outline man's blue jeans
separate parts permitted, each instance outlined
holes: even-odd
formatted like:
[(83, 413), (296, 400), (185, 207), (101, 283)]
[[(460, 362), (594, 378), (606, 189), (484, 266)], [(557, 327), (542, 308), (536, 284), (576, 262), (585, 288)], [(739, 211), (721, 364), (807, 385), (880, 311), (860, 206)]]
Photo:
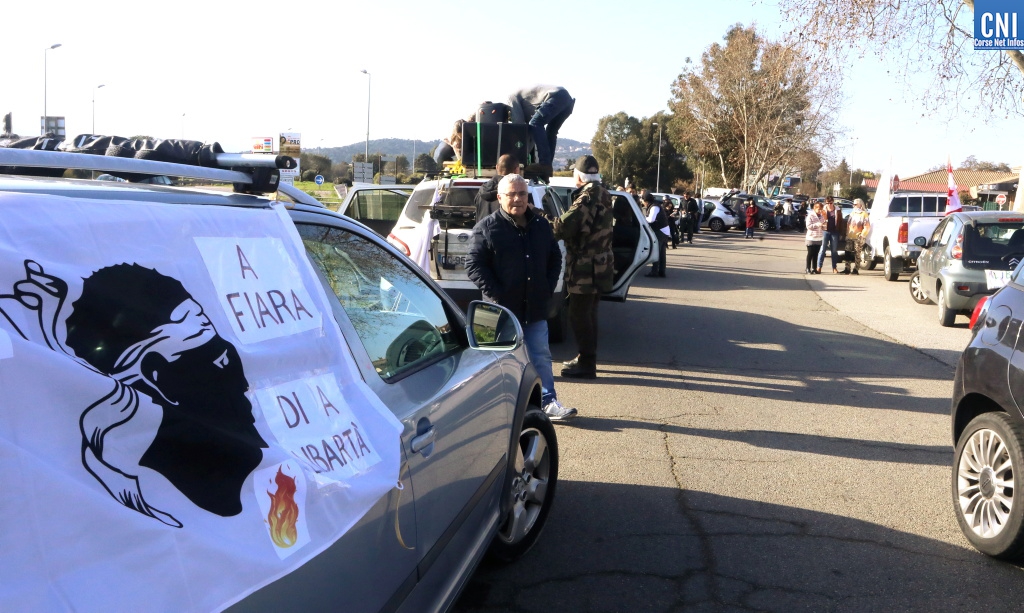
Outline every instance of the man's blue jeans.
[(552, 165), (558, 132), (563, 123), (572, 113), (575, 101), (566, 90), (558, 90), (544, 101), (536, 110), (529, 123), (539, 158), (536, 163), (543, 165)]
[(530, 323), (524, 326), (524, 340), (529, 357), (541, 379), (542, 387), (542, 408), (556, 398), (552, 369), (552, 359), (549, 344), (548, 325), (546, 320)]
[(817, 265), (818, 269), (821, 269), (824, 261), (826, 249), (831, 244), (831, 259), (833, 269), (836, 269), (838, 265), (838, 256), (837, 251), (839, 238), (839, 234), (836, 232), (826, 232), (823, 233), (823, 239), (821, 249), (819, 253)]

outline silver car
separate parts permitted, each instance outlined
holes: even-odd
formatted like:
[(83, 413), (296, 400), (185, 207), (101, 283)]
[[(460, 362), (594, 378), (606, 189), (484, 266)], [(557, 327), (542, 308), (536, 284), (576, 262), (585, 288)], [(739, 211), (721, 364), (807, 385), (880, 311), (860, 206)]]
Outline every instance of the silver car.
[[(466, 314), (416, 265), (367, 227), (330, 210), (302, 192), (283, 185), (270, 196), (120, 182), (51, 179), (0, 175), (0, 195), (13, 199), (41, 194), (108, 207), (112, 214), (128, 207), (180, 206), (195, 210), (223, 207), (270, 208), (275, 200), (290, 201), (286, 211), (302, 240), (312, 271), (320, 280), (358, 375), (402, 424), (401, 435), (395, 439), (401, 463), (397, 481), (347, 533), (293, 571), (262, 585), (252, 585), (231, 611), (442, 611), (450, 608), (486, 552), (502, 562), (518, 558), (531, 548), (542, 530), (554, 498), (559, 468), (555, 430), (540, 408), (541, 382), (525, 351), (522, 329), (510, 312), (496, 305), (474, 301)], [(170, 174), (172, 166), (183, 177), (206, 177), (220, 173), (231, 183), (241, 172), (82, 154), (80, 163), (70, 153), (33, 152), (14, 159), (15, 153), (0, 149), (0, 166), (24, 165), (130, 171), (134, 174)], [(129, 548), (116, 563), (131, 564), (133, 553)], [(122, 523), (112, 522), (96, 528), (118, 529)], [(109, 222), (100, 213), (97, 223)]]
[(940, 325), (952, 327), (958, 314), (969, 315), (982, 297), (990, 295), (1003, 286), (1018, 263), (1024, 259), (1024, 214), (1013, 212), (985, 211), (951, 213), (941, 221), (929, 238), (918, 237), (914, 243), (925, 248), (918, 260), (918, 270), (910, 280), (910, 294), (919, 303), (934, 303), (938, 305), (938, 317)]

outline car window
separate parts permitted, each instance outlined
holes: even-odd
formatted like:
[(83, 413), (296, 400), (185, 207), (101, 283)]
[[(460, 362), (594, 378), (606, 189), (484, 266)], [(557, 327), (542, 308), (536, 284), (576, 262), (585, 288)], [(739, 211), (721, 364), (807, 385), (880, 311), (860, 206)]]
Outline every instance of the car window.
[(943, 246), (947, 245), (950, 239), (954, 234), (956, 229), (956, 225), (952, 219), (950, 219), (945, 221), (944, 227), (938, 241), (938, 245)]
[(320, 270), (344, 309), (378, 374), (385, 382), (425, 365), (460, 346), (444, 307), (443, 300), (404, 263), (371, 241), (341, 229), (309, 224), (296, 224), (310, 259)]
[(938, 198), (934, 196), (927, 196), (923, 198), (923, 206), (922, 211), (925, 213), (934, 213), (939, 212), (938, 205)]
[(975, 225), (966, 225), (964, 232), (964, 251), (973, 258), (995, 259), (1007, 256), (1024, 254), (1024, 222), (1016, 221), (1002, 221), (995, 223), (979, 223)]
[(890, 213), (903, 213), (907, 212), (907, 197), (894, 197), (890, 203), (889, 210)]
[(409, 195), (389, 190), (360, 190), (349, 204), (345, 212), (346, 216), (362, 221), (374, 220), (393, 221), (397, 220)]
[(934, 229), (929, 241), (930, 245), (935, 245), (939, 244), (940, 238), (945, 228), (949, 222), (949, 218), (948, 218), (941, 221), (938, 226)]
[(923, 211), (922, 206), (923, 206), (922, 197), (918, 196), (913, 196), (908, 198), (907, 199), (907, 205), (906, 212), (911, 213), (920, 213)]

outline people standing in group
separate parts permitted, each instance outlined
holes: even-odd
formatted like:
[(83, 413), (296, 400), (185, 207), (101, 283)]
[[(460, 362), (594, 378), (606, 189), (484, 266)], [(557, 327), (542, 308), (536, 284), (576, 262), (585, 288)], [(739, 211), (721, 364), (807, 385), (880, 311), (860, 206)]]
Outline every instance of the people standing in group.
[(613, 228), (613, 211), (611, 197), (602, 185), (597, 159), (590, 155), (584, 155), (577, 160), (573, 173), (577, 188), (570, 196), (572, 203), (568, 211), (555, 221), (555, 238), (564, 240), (566, 251), (566, 285), (569, 296), (568, 316), (580, 353), (561, 370), (561, 376), (569, 378), (596, 379), (598, 324), (598, 308), (601, 294), (612, 290), (614, 278), (614, 257), (612, 248)]
[(666, 196), (662, 201), (664, 207), (668, 218), (670, 233), (671, 248), (676, 249), (678, 245), (680, 236), (680, 226), (681, 222), (680, 207), (674, 206), (670, 198)]
[(823, 212), (825, 219), (825, 224), (823, 228), (823, 237), (822, 246), (818, 258), (817, 269), (820, 271), (824, 262), (826, 249), (830, 249), (831, 261), (834, 274), (838, 274), (838, 243), (840, 239), (843, 221), (841, 209), (836, 206), (832, 197), (827, 195)]
[(823, 226), (824, 222), (820, 203), (815, 203), (813, 209), (806, 214), (805, 221), (806, 230), (805, 237), (805, 244), (807, 249), (805, 263), (805, 274), (821, 274), (820, 265), (818, 262), (818, 258), (822, 243), (823, 237)]
[(754, 239), (754, 230), (757, 223), (758, 209), (753, 198), (748, 197), (743, 208), (745, 216), (745, 238)]
[(650, 192), (644, 190), (642, 198), (645, 204), (646, 219), (654, 231), (658, 240), (659, 260), (653, 263), (650, 272), (645, 276), (652, 277), (666, 277), (667, 244), (670, 238), (670, 233), (668, 219), (663, 207), (659, 204)]
[(549, 222), (528, 205), (529, 184), (520, 174), (509, 174), (499, 180), (497, 191), (498, 210), (478, 221), (473, 230), (473, 238), (466, 264), (467, 275), (480, 289), (484, 298), (510, 310), (522, 325), (527, 352), (541, 379), (543, 411), (554, 421), (563, 421), (576, 416), (576, 409), (566, 407), (558, 401), (554, 386), (547, 323), (548, 309), (561, 272), (561, 253)]
[[(870, 229), (869, 213), (864, 209), (864, 201), (857, 197), (854, 201), (854, 210), (847, 219), (846, 246), (847, 260), (845, 264), (843, 274), (859, 274), (859, 266), (867, 237)], [(853, 254), (852, 271), (848, 257), (851, 253)]]
[(701, 222), (701, 215), (700, 206), (694, 198), (691, 192), (687, 191), (684, 194), (683, 207), (685, 216), (689, 221), (686, 238), (687, 244), (692, 244), (693, 234), (698, 233), (699, 234)]

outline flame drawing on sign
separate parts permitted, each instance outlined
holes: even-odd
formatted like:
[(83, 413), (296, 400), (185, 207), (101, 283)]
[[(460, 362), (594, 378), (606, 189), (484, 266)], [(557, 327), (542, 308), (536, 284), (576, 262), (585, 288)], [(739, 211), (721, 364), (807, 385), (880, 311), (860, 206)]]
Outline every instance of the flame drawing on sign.
[(277, 489), (276, 493), (266, 492), (270, 496), (271, 504), (267, 519), (271, 538), (276, 546), (283, 548), (289, 548), (297, 542), (297, 522), (299, 514), (299, 508), (294, 499), (296, 488), (295, 479), (284, 474), (279, 466), (275, 479)]

